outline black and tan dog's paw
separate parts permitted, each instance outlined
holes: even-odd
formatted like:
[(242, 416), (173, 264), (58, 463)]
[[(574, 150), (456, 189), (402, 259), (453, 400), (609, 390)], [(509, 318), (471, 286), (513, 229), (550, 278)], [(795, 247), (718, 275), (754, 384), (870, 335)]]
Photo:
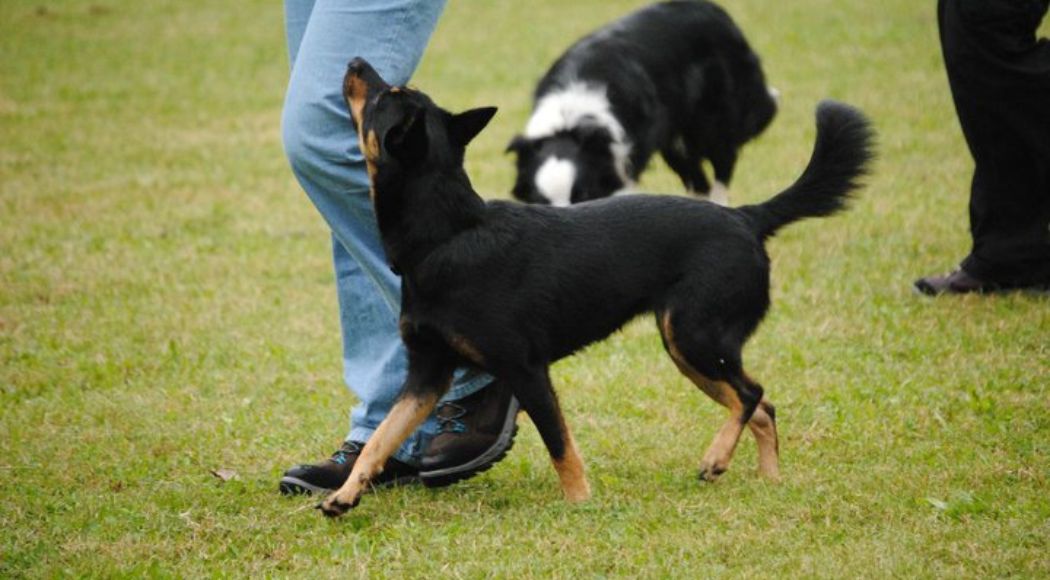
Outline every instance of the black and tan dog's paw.
[(711, 483), (715, 482), (721, 475), (727, 471), (727, 467), (712, 463), (703, 462), (700, 466), (699, 473), (699, 480)]
[(360, 501), (360, 496), (356, 497), (352, 502), (345, 502), (341, 500), (334, 494), (316, 505), (314, 508), (320, 510), (325, 517), (334, 518), (341, 516), (358, 505)]

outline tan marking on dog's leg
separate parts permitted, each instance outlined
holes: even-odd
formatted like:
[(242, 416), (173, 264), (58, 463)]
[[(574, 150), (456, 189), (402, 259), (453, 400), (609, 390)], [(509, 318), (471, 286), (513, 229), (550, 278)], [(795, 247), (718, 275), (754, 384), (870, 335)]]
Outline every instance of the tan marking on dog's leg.
[(701, 477), (706, 480), (713, 481), (727, 469), (744, 427), (742, 422), (743, 406), (734, 389), (727, 382), (713, 381), (695, 371), (689, 364), (676, 359), (675, 361), (681, 372), (708, 396), (729, 409), (731, 415), (721, 427), (704, 455), (700, 465)]
[(707, 481), (714, 481), (727, 470), (736, 446), (741, 436), (744, 426), (742, 420), (742, 406), (731, 386), (723, 382), (711, 383), (723, 392), (723, 396), (736, 402), (730, 406), (730, 416), (721, 427), (703, 457), (700, 464), (700, 477)]
[(665, 312), (660, 319), (660, 328), (667, 350), (681, 373), (691, 380), (702, 391), (717, 402), (730, 410), (730, 416), (721, 427), (701, 460), (700, 469), (700, 477), (708, 481), (714, 481), (722, 473), (727, 470), (731, 458), (744, 427), (741, 421), (743, 413), (743, 405), (735, 391), (728, 383), (712, 380), (695, 370), (687, 361), (678, 349), (674, 341), (674, 334), (670, 319), (670, 312)]
[(371, 481), (382, 472), (387, 460), (414, 431), (423, 423), (438, 401), (438, 395), (428, 395), (422, 397), (404, 396), (399, 399), (365, 446), (357, 460), (349, 477), (342, 487), (322, 502), (321, 508), (328, 515), (338, 515), (355, 506)]
[(564, 435), (565, 453), (561, 459), (551, 459), (558, 475), (563, 493), (568, 502), (580, 502), (589, 499), (591, 494), (589, 483), (586, 478), (584, 464), (573, 437), (567, 426), (563, 422), (562, 426)]
[(485, 367), (485, 360), (479, 349), (473, 343), (463, 336), (454, 334), (448, 340), (451, 347), (459, 354), (464, 357), (478, 367)]
[(779, 480), (779, 461), (778, 438), (775, 417), (766, 411), (765, 406), (770, 405), (764, 397), (754, 412), (748, 425), (756, 440), (758, 451), (758, 471), (760, 475), (772, 480)]
[(724, 397), (724, 390), (715, 386), (715, 382), (701, 374), (692, 367), (678, 349), (674, 341), (674, 334), (670, 319), (670, 312), (665, 312), (660, 321), (660, 328), (669, 354), (681, 373), (689, 379), (706, 394), (720, 404), (727, 407), (731, 407), (731, 400)]

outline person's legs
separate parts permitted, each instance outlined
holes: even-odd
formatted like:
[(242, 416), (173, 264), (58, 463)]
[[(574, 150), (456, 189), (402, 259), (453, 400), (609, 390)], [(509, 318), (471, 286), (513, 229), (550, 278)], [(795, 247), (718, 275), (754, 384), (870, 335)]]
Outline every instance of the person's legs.
[[(400, 392), (406, 371), (405, 355), (397, 327), (400, 298), (400, 279), (390, 271), (384, 254), (368, 192), (368, 178), (341, 90), (347, 63), (355, 56), (363, 56), (392, 83), (405, 84), (416, 66), (445, 2), (441, 0), (357, 0), (348, 3), (329, 0), (286, 0), (286, 24), (292, 68), (282, 121), (285, 147), (295, 175), (332, 230), (343, 345), (345, 381), (361, 402), (352, 410), (349, 440), (367, 441)], [(395, 454), (395, 459), (418, 466), (427, 441), (438, 431), (438, 422), (432, 418)], [(462, 372), (447, 398), (458, 399), (468, 396), (492, 380), (487, 376)]]
[(975, 162), (970, 203), (972, 250), (961, 266), (956, 287), (982, 289), (1050, 283), (1050, 106), (1050, 42), (1036, 39), (1035, 32), (1047, 10), (1049, 0), (940, 0), (938, 10), (942, 49), (959, 122)]

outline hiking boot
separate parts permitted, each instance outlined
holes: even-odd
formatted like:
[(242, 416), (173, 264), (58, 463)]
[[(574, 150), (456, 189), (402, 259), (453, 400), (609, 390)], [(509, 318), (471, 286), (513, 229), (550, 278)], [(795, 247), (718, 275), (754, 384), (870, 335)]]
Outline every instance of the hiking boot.
[(428, 446), (421, 461), (420, 479), (426, 487), (442, 487), (473, 476), (488, 469), (503, 458), (511, 447), (517, 430), (516, 419), (519, 403), (509, 390), (498, 383), (494, 383), (461, 400), (439, 403), (436, 413), (439, 425), (439, 433)]
[[(279, 485), (280, 492), (285, 495), (312, 494), (327, 494), (341, 487), (348, 477), (365, 444), (353, 441), (346, 441), (331, 457), (317, 464), (302, 464), (287, 470), (281, 479)], [(389, 458), (382, 473), (371, 482), (371, 487), (387, 487), (418, 482), (419, 470), (395, 459)]]

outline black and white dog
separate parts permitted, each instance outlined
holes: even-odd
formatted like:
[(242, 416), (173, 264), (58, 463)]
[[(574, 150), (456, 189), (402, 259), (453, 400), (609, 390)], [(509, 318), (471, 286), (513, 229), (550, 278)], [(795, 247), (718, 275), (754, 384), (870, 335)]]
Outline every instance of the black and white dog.
[[(656, 151), (680, 177), (687, 190), (724, 205), (729, 201), (726, 187), (731, 179), (739, 147), (762, 131), (776, 114), (776, 92), (767, 88), (760, 61), (725, 10), (706, 0), (682, 0), (655, 4), (635, 12), (584, 37), (559, 58), (540, 81), (534, 95), (534, 109), (523, 134), (514, 137), (507, 149), (517, 154), (517, 179), (512, 194), (522, 201), (562, 206), (607, 196), (632, 187)], [(712, 188), (700, 164), (705, 158), (713, 165), (715, 183)]]

